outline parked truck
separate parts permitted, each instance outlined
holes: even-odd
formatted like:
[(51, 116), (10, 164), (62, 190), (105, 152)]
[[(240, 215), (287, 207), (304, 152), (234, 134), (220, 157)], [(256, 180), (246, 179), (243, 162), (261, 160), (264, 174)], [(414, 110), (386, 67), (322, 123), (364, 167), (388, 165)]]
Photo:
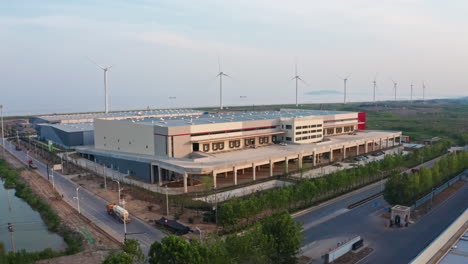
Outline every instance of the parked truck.
[(112, 216), (118, 220), (123, 223), (130, 223), (130, 219), (128, 211), (120, 206), (113, 203), (107, 205), (107, 213)]

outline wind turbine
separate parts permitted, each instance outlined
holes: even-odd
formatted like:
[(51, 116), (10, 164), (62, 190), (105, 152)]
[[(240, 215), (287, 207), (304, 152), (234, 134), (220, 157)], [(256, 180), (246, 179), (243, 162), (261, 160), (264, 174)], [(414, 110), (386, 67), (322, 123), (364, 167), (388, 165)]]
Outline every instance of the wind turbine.
[(303, 82), (304, 84), (308, 85), (298, 74), (297, 66), (297, 62), (296, 60), (295, 67), (295, 76), (290, 80), (295, 80), (296, 96), (296, 101), (295, 99), (296, 107), (298, 107), (298, 82), (299, 80)]
[(223, 76), (229, 77), (232, 78), (232, 77), (228, 75), (221, 70), (221, 64), (219, 56), (218, 59), (219, 72), (217, 76), (218, 78), (219, 76), (220, 84), (220, 107), (221, 111), (223, 109), (223, 105), (222, 92), (223, 92), (222, 87), (222, 82)]
[(349, 74), (347, 77), (343, 78), (339, 76), (338, 77), (338, 78), (343, 80), (344, 84), (344, 103), (346, 103), (346, 91), (347, 83), (349, 76)]
[(414, 100), (412, 99), (413, 95), (413, 85), (414, 87), (413, 82), (412, 80), (411, 83), (410, 88), (411, 86), (410, 95), (410, 101)]
[(397, 82), (395, 82), (392, 78), (392, 80), (394, 87), (394, 100), (396, 101), (397, 87)]
[(376, 83), (377, 72), (374, 77), (373, 86), (373, 102), (375, 103), (376, 98), (376, 94), (377, 82)]
[(90, 58), (88, 56), (88, 60), (89, 60), (94, 64), (100, 68), (104, 71), (104, 81), (105, 99), (105, 113), (108, 113), (108, 96), (107, 79), (107, 73), (113, 66), (114, 65), (108, 66), (103, 66), (98, 64)]
[(423, 103), (425, 100), (425, 92), (426, 88), (424, 80), (422, 83), (423, 93)]

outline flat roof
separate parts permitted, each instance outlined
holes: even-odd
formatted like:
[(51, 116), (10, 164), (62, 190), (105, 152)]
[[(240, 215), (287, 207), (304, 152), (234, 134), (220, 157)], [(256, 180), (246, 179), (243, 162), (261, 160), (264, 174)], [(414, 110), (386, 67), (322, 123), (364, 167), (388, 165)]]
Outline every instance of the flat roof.
[(124, 117), (140, 116), (161, 115), (175, 115), (182, 114), (180, 115), (195, 113), (203, 113), (203, 111), (184, 109), (173, 109), (169, 110), (159, 110), (137, 111), (114, 112), (108, 113), (93, 113), (71, 114), (50, 115), (40, 116), (35, 117), (40, 118), (45, 120), (49, 122), (52, 122), (64, 120), (87, 119), (101, 118)]
[(49, 124), (50, 123), (43, 124), (39, 124), (39, 126), (47, 126), (55, 128), (69, 133), (74, 132), (94, 131), (94, 124), (91, 122), (87, 122), (85, 123), (69, 123)]
[(356, 113), (356, 112), (335, 111), (315, 110), (293, 109), (282, 109), (279, 111), (254, 111), (232, 112), (206, 113), (201, 115), (193, 116), (151, 117), (133, 118), (121, 120), (123, 122), (133, 122), (143, 124), (160, 126), (165, 127), (185, 126), (192, 125), (199, 125), (217, 123), (239, 122), (255, 120), (272, 120), (282, 118), (293, 118), (311, 116), (320, 116)]
[(455, 244), (447, 253), (438, 263), (443, 264), (464, 264), (468, 263), (468, 231), (465, 231), (465, 232), (459, 239)]

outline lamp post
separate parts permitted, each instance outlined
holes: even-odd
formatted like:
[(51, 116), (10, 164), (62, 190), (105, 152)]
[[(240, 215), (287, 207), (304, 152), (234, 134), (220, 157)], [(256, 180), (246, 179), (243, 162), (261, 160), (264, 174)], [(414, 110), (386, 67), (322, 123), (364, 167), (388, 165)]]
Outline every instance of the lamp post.
[(55, 190), (54, 175), (54, 169), (52, 166), (51, 171), (51, 175), (53, 187), (54, 191)]
[(118, 197), (119, 205), (121, 205), (121, 192), (120, 194), (121, 191), (120, 186), (120, 182), (117, 180), (112, 180), (116, 182), (117, 182), (118, 186)]
[(1, 125), (2, 135), (1, 133), (2, 139), (2, 147), (3, 157), (5, 157), (5, 144), (4, 139), (5, 141), (4, 132), (3, 115), (3, 105), (0, 104), (0, 111), (1, 121)]
[(166, 216), (169, 217), (169, 209), (168, 194), (168, 190), (167, 183), (165, 187), (166, 195)]
[(80, 206), (79, 193), (80, 192), (78, 192), (81, 187), (82, 186), (78, 186), (76, 189), (76, 197), (73, 198), (77, 200), (77, 206), (79, 214), (81, 214)]

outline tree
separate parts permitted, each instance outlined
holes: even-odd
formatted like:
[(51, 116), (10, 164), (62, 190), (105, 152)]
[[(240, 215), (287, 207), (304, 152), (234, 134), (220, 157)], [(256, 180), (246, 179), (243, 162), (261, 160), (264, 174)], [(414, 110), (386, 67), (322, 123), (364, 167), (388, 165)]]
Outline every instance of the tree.
[(295, 222), (287, 211), (283, 211), (283, 212), (270, 215), (269, 217), (265, 218), (261, 225), (261, 233), (267, 237), (271, 242), (271, 251), (268, 255), (270, 258), (271, 263), (286, 264), (293, 263), (297, 263), (297, 255), (299, 251), (302, 240), (303, 242), (302, 225), (299, 223)]
[(145, 260), (145, 256), (142, 250), (138, 241), (134, 239), (128, 239), (123, 243), (122, 248), (122, 250), (133, 258), (134, 262), (142, 262)]
[(191, 239), (189, 243), (183, 238), (171, 235), (166, 237), (160, 242), (156, 241), (151, 245), (149, 253), (149, 264), (203, 264), (208, 262), (208, 248), (197, 240)]
[(118, 254), (112, 254), (107, 257), (102, 263), (103, 264), (133, 264), (134, 262), (134, 260), (132, 256), (124, 252), (122, 252)]

